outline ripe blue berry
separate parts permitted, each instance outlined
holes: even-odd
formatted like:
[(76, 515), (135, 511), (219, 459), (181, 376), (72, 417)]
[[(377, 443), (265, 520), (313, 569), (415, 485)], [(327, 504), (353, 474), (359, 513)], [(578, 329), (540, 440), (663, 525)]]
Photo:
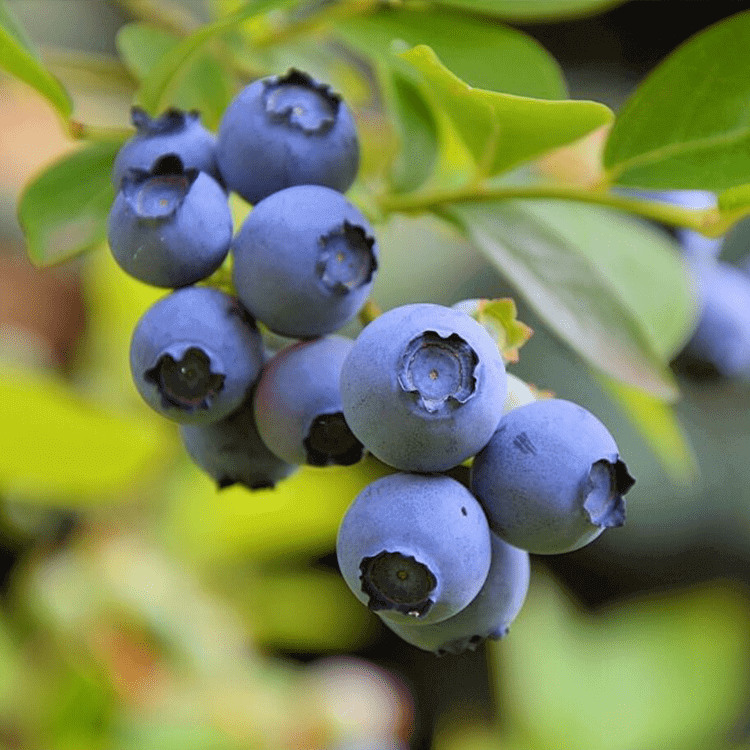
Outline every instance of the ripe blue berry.
[(358, 337), (342, 368), (341, 391), (345, 417), (352, 431), (369, 451), (383, 462), (402, 470), (424, 472), (445, 471), (472, 456), (487, 443), (500, 420), (506, 395), (506, 376), (503, 360), (496, 344), (480, 324), (462, 312), (438, 305), (421, 303), (407, 305), (390, 310), (367, 325)]
[(375, 276), (378, 260), (378, 249), (372, 229), (360, 212), (339, 193), (327, 187), (307, 185), (288, 188), (273, 194), (256, 205), (235, 237), (232, 247), (234, 257), (233, 280), (238, 296), (251, 313), (276, 333), (289, 337), (310, 338), (334, 332), (354, 317), (367, 299)]
[(274, 453), (290, 463), (305, 463), (315, 466), (350, 465), (360, 460), (363, 454), (363, 447), (350, 431), (343, 417), (339, 385), (341, 366), (353, 343), (350, 339), (338, 336), (330, 336), (309, 341), (296, 343), (280, 351), (263, 368), (254, 396), (256, 421), (260, 437)]
[(471, 473), (471, 489), (484, 507), (492, 530), (510, 544), (537, 554), (553, 554), (575, 550), (594, 540), (606, 527), (623, 525), (625, 517), (625, 502), (623, 496), (634, 483), (619, 455), (616, 443), (604, 425), (583, 407), (565, 400), (549, 399), (520, 406), (504, 415), (489, 443), (475, 456)]
[(252, 320), (236, 299), (210, 287), (187, 287), (176, 291), (152, 305), (140, 319), (133, 334), (130, 351), (131, 372), (137, 389), (147, 403), (160, 414), (179, 423), (204, 425), (219, 421), (240, 406), (260, 373), (263, 360), (263, 346), (261, 336)]
[(292, 68), (287, 74), (257, 80), (241, 91), (225, 110), (218, 131), (217, 156), (221, 173), (227, 186), (253, 204), (278, 191), (295, 185), (312, 184), (323, 185), (345, 193), (356, 177), (359, 160), (359, 150), (355, 122), (348, 108), (337, 93), (303, 73)]
[(491, 534), (492, 557), (487, 579), (477, 595), (468, 606), (449, 618), (433, 624), (404, 624), (382, 619), (389, 628), (407, 642), (417, 647), (440, 655), (462, 653), (468, 650), (474, 650), (487, 639), (497, 640), (505, 636), (524, 603), (530, 580), (529, 553), (506, 543), (495, 534)]
[(693, 262), (692, 269), (697, 281), (699, 307), (698, 324), (686, 348), (686, 353), (715, 367), (718, 372), (727, 377), (743, 377), (750, 380), (750, 277), (724, 261)]
[(348, 586), (359, 599), (383, 618), (402, 623), (434, 623), (455, 615), (472, 601), (485, 582), (490, 565), (491, 550), (490, 535), (485, 515), (477, 500), (460, 482), (443, 475), (422, 475), (398, 473), (377, 480), (366, 487), (355, 499), (343, 518), (337, 537), (337, 554), (340, 570)]
[(228, 253), (232, 237), (232, 218), (225, 193), (216, 181), (205, 173), (192, 169), (184, 170), (179, 157), (168, 156), (158, 160), (152, 171), (129, 170), (123, 178), (121, 188), (110, 211), (108, 222), (108, 239), (114, 258), (124, 271), (143, 282), (160, 287), (175, 288), (189, 285), (205, 278), (219, 268)]
[(193, 461), (217, 482), (218, 490), (240, 483), (251, 490), (275, 487), (276, 483), (293, 473), (297, 467), (284, 461), (269, 450), (258, 433), (253, 412), (252, 399), (248, 399), (242, 406), (227, 417), (213, 424), (201, 426), (179, 425), (179, 434), (186, 449)]
[(128, 169), (134, 168), (149, 172), (160, 158), (167, 155), (173, 155), (179, 157), (186, 169), (194, 169), (207, 173), (221, 183), (216, 156), (216, 138), (201, 125), (199, 113), (195, 111), (187, 112), (173, 108), (168, 110), (159, 117), (151, 119), (140, 107), (132, 107), (131, 112), (132, 123), (136, 128), (136, 134), (122, 146), (115, 159), (112, 176), (113, 187), (118, 191), (122, 180)]

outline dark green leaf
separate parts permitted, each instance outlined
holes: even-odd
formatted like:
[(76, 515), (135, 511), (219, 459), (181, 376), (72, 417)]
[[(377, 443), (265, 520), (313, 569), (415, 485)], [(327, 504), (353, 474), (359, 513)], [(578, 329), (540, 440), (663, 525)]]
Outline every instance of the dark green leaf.
[(610, 181), (632, 187), (704, 189), (719, 192), (747, 182), (750, 168), (750, 77), (743, 63), (750, 48), (750, 12), (743, 12), (718, 23), (690, 38), (655, 69), (638, 88), (619, 114), (606, 145), (604, 162)]
[(114, 197), (110, 179), (112, 164), (121, 143), (98, 143), (74, 152), (55, 163), (26, 187), (19, 204), (19, 221), (26, 237), (28, 255), (36, 265), (45, 266), (58, 263), (95, 246), (105, 240), (107, 216)]
[(33, 88), (47, 100), (67, 122), (72, 112), (72, 104), (67, 92), (57, 79), (53, 77), (31, 51), (15, 36), (17, 29), (12, 32), (4, 26), (0, 26), (0, 67), (13, 76), (23, 81)]
[(458, 219), (465, 231), (557, 335), (596, 368), (615, 378), (664, 399), (673, 400), (678, 392), (666, 366), (689, 332), (695, 312), (688, 274), (675, 249), (658, 232), (616, 212), (596, 207), (542, 200), (538, 201), (459, 204), (450, 207), (450, 214)]
[(421, 45), (399, 55), (420, 73), (435, 102), (447, 115), (474, 159), (482, 176), (492, 176), (508, 170), (551, 150), (575, 141), (611, 120), (613, 114), (605, 105), (593, 102), (564, 100), (552, 101), (518, 96), (471, 87), (444, 66), (429, 47)]
[(548, 99), (561, 99), (568, 95), (558, 64), (535, 40), (519, 31), (496, 23), (489, 23), (459, 12), (425, 7), (420, 9), (386, 8), (371, 15), (337, 22), (333, 28), (351, 45), (378, 60), (388, 61), (394, 53), (421, 44), (430, 46), (447, 67), (470, 86), (513, 94)]
[(503, 19), (528, 22), (556, 20), (592, 14), (608, 9), (625, 1), (623, 0), (437, 0), (436, 5), (460, 9), (498, 17)]

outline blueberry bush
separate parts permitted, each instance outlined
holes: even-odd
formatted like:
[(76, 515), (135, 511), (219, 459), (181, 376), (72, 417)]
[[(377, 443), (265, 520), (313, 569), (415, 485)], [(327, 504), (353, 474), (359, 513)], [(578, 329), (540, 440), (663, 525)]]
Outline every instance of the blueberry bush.
[[(649, 508), (637, 478), (646, 452), (675, 498), (698, 480), (700, 459), (678, 414), (685, 374), (710, 372), (740, 390), (750, 381), (750, 263), (718, 259), (725, 240), (750, 214), (750, 81), (741, 63), (750, 48), (750, 11), (737, 12), (694, 34), (653, 68), (619, 108), (570, 94), (559, 63), (525, 28), (606, 12), (618, 0), (215, 0), (201, 4), (125, 0), (113, 59), (79, 57), (67, 68), (39, 50), (7, 1), (0, 1), (0, 88), (42, 98), (55, 114), (71, 148), (28, 180), (15, 206), (28, 257), (35, 266), (74, 269), (90, 315), (80, 347), (68, 368), (37, 364), (22, 350), (0, 356), (0, 488), (5, 532), (21, 545), (0, 616), (0, 748), (112, 749), (521, 750), (748, 747), (741, 720), (750, 705), (750, 597), (725, 584), (637, 599), (594, 614), (578, 608), (553, 573), (582, 553), (607, 568), (607, 539), (628, 529), (626, 503)], [(429, 718), (415, 663), (428, 675), (471, 667), (485, 680), (484, 714), (466, 710), (458, 696)], [(591, 401), (544, 366), (545, 341), (602, 397)], [(471, 283), (476, 268), (492, 283)]]

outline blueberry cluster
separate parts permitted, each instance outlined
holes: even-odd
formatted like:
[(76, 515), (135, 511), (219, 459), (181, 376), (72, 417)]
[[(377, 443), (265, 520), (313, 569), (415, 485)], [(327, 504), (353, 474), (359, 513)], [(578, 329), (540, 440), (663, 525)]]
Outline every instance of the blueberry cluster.
[[(405, 640), (427, 651), (457, 653), (504, 634), (522, 606), (529, 581), (529, 553), (552, 554), (577, 549), (624, 520), (624, 495), (633, 482), (607, 429), (583, 407), (558, 399), (536, 401), (526, 385), (506, 373), (503, 356), (487, 330), (463, 310), (425, 303), (403, 305), (373, 319), (353, 341), (336, 333), (364, 307), (379, 267), (378, 243), (366, 218), (343, 195), (355, 178), (360, 157), (354, 122), (347, 106), (329, 87), (296, 70), (249, 84), (228, 106), (215, 137), (201, 126), (198, 114), (171, 110), (155, 119), (134, 108), (135, 135), (119, 152), (112, 175), (117, 194), (109, 216), (109, 245), (120, 267), (143, 282), (173, 290), (146, 311), (133, 332), (129, 361), (137, 390), (154, 410), (177, 424), (188, 455), (222, 487), (238, 483), (252, 489), (272, 487), (300, 466), (352, 466), (368, 452), (395, 471), (368, 486), (355, 499), (340, 523), (336, 552), (343, 577), (356, 596)], [(233, 294), (199, 283), (213, 274), (231, 253)], [(235, 233), (227, 198), (233, 190), (254, 206), (243, 224)], [(448, 473), (473, 458), (470, 480), (459, 481)]]

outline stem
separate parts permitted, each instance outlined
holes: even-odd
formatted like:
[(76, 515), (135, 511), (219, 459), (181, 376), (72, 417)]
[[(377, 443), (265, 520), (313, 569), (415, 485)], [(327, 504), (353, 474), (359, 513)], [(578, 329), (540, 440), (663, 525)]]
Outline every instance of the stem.
[(95, 142), (123, 142), (132, 136), (135, 131), (131, 128), (114, 128), (88, 125), (76, 120), (70, 120), (70, 136), (76, 140), (85, 140)]
[(451, 190), (438, 190), (402, 196), (384, 195), (378, 199), (378, 204), (384, 213), (394, 212), (415, 213), (433, 210), (446, 204), (469, 202), (486, 202), (516, 199), (560, 199), (604, 206), (621, 210), (672, 226), (685, 227), (710, 237), (720, 237), (731, 224), (715, 209), (696, 210), (624, 196), (615, 193), (594, 191), (564, 185), (546, 184), (527, 186), (488, 187), (480, 184)]

